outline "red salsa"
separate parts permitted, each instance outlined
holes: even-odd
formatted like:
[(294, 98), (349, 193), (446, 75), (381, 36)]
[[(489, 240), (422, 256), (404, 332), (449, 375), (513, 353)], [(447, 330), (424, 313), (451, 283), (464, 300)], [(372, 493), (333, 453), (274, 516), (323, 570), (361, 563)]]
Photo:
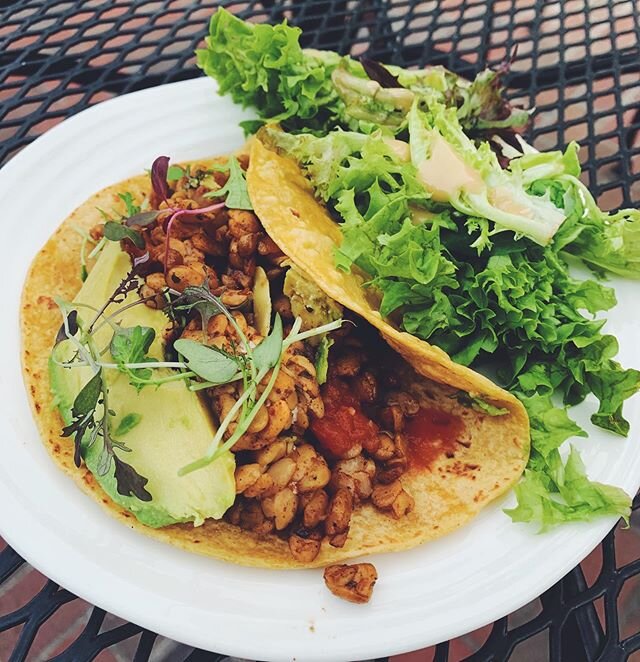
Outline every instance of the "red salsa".
[(360, 401), (353, 393), (345, 382), (337, 378), (331, 378), (322, 388), (322, 396), (325, 408), (324, 417), (313, 420), (310, 427), (322, 447), (336, 457), (342, 457), (354, 446), (359, 443), (366, 449), (371, 448), (376, 441), (379, 430), (378, 426), (362, 412)]
[(415, 416), (405, 419), (405, 426), (404, 430), (407, 441), (407, 450), (411, 466), (423, 468), (429, 467), (434, 460), (443, 455), (455, 452), (458, 440), (464, 430), (464, 425), (460, 418), (449, 413), (433, 408), (421, 408)]

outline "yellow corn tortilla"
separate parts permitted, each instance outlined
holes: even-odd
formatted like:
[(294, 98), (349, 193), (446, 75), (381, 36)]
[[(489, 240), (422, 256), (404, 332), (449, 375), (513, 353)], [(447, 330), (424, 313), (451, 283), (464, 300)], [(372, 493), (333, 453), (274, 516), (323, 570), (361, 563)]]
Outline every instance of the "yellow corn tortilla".
[[(294, 560), (285, 541), (271, 534), (263, 538), (222, 521), (207, 520), (200, 528), (180, 523), (156, 530), (140, 524), (131, 513), (112, 502), (85, 467), (74, 467), (72, 440), (59, 436), (63, 424), (49, 388), (47, 362), (61, 318), (53, 297), (71, 300), (81, 287), (78, 256), (82, 240), (74, 228), (87, 229), (102, 221), (98, 208), (109, 209), (119, 204), (118, 192), (130, 191), (138, 199), (149, 192), (149, 177), (143, 174), (98, 192), (72, 213), (34, 258), (24, 286), (21, 315), (23, 377), (43, 443), (60, 469), (70, 476), (82, 490), (102, 504), (115, 517), (133, 529), (186, 550), (244, 565), (272, 568), (319, 567), (362, 555), (407, 549), (443, 535), (468, 522), (485, 505), (510, 488), (519, 478), (527, 461), (529, 444), (528, 420), (520, 402), (471, 370), (454, 365), (443, 352), (390, 327), (369, 306), (355, 277), (334, 271), (331, 250), (340, 233), (313, 197), (303, 177), (289, 161), (275, 156), (256, 142), (248, 180), (252, 201), (268, 232), (293, 261), (328, 294), (378, 327), (389, 343), (422, 375), (453, 388), (425, 383), (416, 385), (416, 389), (426, 388), (439, 405), (461, 415), (465, 423), (465, 442), (452, 458), (441, 457), (428, 470), (411, 471), (401, 481), (417, 502), (414, 511), (399, 521), (366, 504), (355, 511), (346, 545), (338, 550), (325, 542), (319, 555), (311, 564), (302, 564)], [(459, 388), (481, 396), (496, 406), (508, 408), (509, 414), (495, 418), (461, 408), (451, 396)]]

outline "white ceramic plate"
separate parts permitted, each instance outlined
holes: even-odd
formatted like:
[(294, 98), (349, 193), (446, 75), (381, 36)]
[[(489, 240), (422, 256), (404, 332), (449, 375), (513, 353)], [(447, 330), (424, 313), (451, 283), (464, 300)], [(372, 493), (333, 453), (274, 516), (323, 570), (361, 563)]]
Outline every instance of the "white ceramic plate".
[[(3, 238), (0, 395), (1, 447), (0, 470), (0, 534), (39, 570), (83, 598), (122, 617), (180, 641), (209, 650), (256, 659), (349, 660), (369, 658), (413, 650), (468, 632), (512, 611), (539, 595), (584, 558), (615, 523), (610, 517), (591, 524), (566, 526), (541, 536), (528, 527), (513, 524), (501, 511), (513, 501), (512, 495), (488, 508), (474, 522), (446, 538), (411, 551), (372, 558), (381, 576), (370, 604), (360, 607), (340, 601), (325, 590), (321, 571), (268, 571), (238, 567), (188, 553), (154, 541), (117, 523), (56, 468), (40, 442), (24, 393), (19, 362), (18, 310), (21, 288), (30, 261), (59, 223), (94, 191), (142, 171), (161, 153), (180, 161), (227, 152), (243, 142), (237, 123), (248, 116), (226, 99), (218, 98), (212, 81), (203, 78), (134, 93), (98, 105), (63, 122), (27, 147), (0, 171), (0, 206)], [(640, 484), (640, 446), (635, 439), (624, 440), (595, 429), (587, 424), (593, 401), (573, 412), (589, 428), (590, 439), (577, 441), (592, 477), (635, 493)], [(620, 304), (610, 315), (609, 329), (620, 339), (622, 363), (640, 366), (640, 346), (636, 340), (640, 317), (632, 283), (615, 282)], [(640, 429), (640, 411), (637, 400), (625, 408), (637, 436)]]

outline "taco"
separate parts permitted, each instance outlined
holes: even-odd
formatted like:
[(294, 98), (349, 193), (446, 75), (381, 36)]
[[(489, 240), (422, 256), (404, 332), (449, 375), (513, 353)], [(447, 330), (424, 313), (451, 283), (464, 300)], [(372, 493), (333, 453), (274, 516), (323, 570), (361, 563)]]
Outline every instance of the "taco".
[(483, 507), (509, 489), (523, 473), (529, 450), (528, 419), (519, 401), (482, 376), (451, 361), (445, 353), (394, 328), (376, 312), (375, 294), (364, 291), (357, 273), (343, 273), (332, 268), (332, 250), (340, 237), (294, 165), (254, 142), (250, 160), (247, 154), (168, 168), (165, 156), (156, 160), (149, 175), (135, 177), (94, 194), (65, 221), (36, 256), (25, 283), (21, 319), (24, 375), (35, 418), (46, 446), (57, 465), (113, 515), (131, 527), (179, 547), (240, 564), (273, 568), (319, 567), (367, 554), (407, 549), (443, 535), (470, 521)]

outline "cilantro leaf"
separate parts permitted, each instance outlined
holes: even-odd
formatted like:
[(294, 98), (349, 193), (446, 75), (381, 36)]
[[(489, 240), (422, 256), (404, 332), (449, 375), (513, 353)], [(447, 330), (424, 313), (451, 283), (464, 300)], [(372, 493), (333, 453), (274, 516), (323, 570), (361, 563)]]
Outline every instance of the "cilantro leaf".
[(229, 175), (228, 180), (222, 188), (218, 190), (209, 192), (203, 196), (206, 198), (211, 198), (225, 196), (225, 205), (231, 209), (236, 209), (253, 210), (248, 192), (245, 174), (237, 160), (234, 156), (231, 156), (226, 167), (220, 167), (219, 170), (229, 170)]

